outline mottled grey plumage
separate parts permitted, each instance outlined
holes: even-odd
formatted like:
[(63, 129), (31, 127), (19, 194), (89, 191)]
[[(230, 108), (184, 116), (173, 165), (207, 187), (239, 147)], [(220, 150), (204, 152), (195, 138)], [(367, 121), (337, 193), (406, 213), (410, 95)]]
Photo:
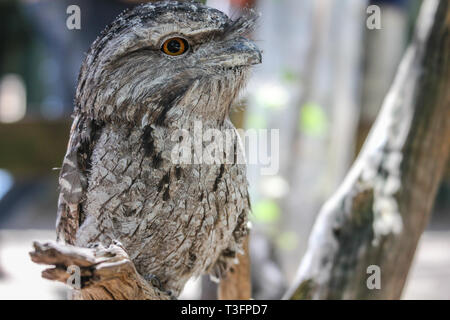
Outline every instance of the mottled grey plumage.
[[(195, 121), (201, 121), (203, 129), (233, 130), (233, 136), (238, 137), (228, 117), (231, 106), (243, 85), (250, 65), (261, 62), (261, 54), (253, 43), (242, 37), (253, 25), (256, 16), (250, 15), (233, 21), (221, 12), (193, 2), (164, 1), (140, 6), (119, 16), (93, 44), (82, 66), (78, 83), (73, 123), (69, 144), (60, 175), (60, 195), (57, 226), (58, 239), (80, 246), (88, 246), (98, 242), (107, 245), (113, 240), (120, 241), (134, 262), (139, 273), (148, 278), (156, 277), (164, 288), (177, 296), (188, 279), (206, 272), (218, 276), (222, 275), (233, 261), (247, 232), (247, 217), (250, 205), (248, 197), (245, 165), (236, 163), (236, 155), (241, 149), (238, 138), (231, 148), (224, 150), (225, 157), (234, 159), (233, 163), (203, 164), (177, 164), (172, 161), (171, 153), (177, 141), (172, 141), (172, 134), (182, 127), (192, 132)], [(161, 44), (166, 38), (180, 36), (189, 41), (190, 51), (181, 56), (171, 57), (161, 52)]]

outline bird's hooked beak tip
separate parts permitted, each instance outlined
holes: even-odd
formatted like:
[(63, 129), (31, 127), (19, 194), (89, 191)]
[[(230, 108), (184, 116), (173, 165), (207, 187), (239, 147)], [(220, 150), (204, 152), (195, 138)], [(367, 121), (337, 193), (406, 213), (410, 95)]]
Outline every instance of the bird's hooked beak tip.
[(256, 64), (261, 64), (262, 62), (262, 53), (259, 49), (258, 52), (258, 63)]
[(254, 65), (262, 63), (262, 53), (260, 49), (251, 41), (243, 37), (239, 37), (230, 47), (231, 54), (236, 54), (246, 58), (246, 65)]
[(243, 37), (236, 38), (238, 39), (229, 40), (223, 48), (223, 49), (212, 52), (206, 57), (205, 57), (203, 61), (208, 61), (211, 65), (215, 66), (219, 66), (226, 69), (233, 69), (237, 67), (243, 67), (250, 66), (262, 63), (262, 53), (260, 49), (251, 41)]
[(243, 37), (234, 40), (230, 44), (226, 52), (227, 58), (222, 64), (227, 67), (250, 66), (262, 63), (262, 54), (258, 47), (251, 41)]
[(251, 65), (255, 65), (263, 63), (262, 62), (262, 53), (258, 48), (254, 48), (256, 49), (251, 52), (252, 54), (252, 55), (249, 60), (249, 62)]

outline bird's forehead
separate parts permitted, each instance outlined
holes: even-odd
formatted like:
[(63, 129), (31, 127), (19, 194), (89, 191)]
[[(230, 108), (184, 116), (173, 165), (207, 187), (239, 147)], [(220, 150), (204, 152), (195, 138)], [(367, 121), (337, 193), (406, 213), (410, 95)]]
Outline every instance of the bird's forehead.
[(141, 5), (117, 19), (118, 23), (123, 25), (123, 32), (131, 33), (134, 40), (139, 39), (145, 39), (150, 43), (156, 45), (165, 35), (178, 34), (185, 35), (194, 38), (203, 36), (211, 33), (223, 31), (231, 22), (227, 15), (220, 11), (197, 3), (189, 2), (184, 2), (164, 1), (166, 2), (150, 3)]
[(163, 2), (156, 4), (147, 4), (137, 7), (134, 11), (139, 22), (151, 28), (158, 28), (165, 25), (171, 24), (186, 28), (197, 29), (197, 28), (216, 29), (220, 29), (229, 23), (230, 20), (227, 15), (220, 11), (212, 8), (207, 7), (197, 3), (182, 3), (169, 1), (171, 2)]

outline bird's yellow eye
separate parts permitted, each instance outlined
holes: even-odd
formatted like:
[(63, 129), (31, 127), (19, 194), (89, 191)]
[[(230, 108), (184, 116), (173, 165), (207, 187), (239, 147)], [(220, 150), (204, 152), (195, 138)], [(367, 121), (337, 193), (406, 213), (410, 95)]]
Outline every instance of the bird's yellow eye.
[(171, 38), (166, 40), (163, 44), (161, 50), (166, 54), (172, 56), (177, 56), (181, 55), (187, 51), (189, 47), (189, 46), (188, 42), (184, 39), (183, 38), (175, 37), (176, 38)]

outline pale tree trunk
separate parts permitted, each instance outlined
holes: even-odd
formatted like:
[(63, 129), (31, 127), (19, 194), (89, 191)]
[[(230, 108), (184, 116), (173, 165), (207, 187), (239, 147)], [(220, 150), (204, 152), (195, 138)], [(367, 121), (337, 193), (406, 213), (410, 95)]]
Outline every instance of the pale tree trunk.
[[(412, 43), (405, 54), (392, 87), (385, 100), (381, 111), (360, 154), (343, 183), (331, 199), (323, 206), (310, 237), (308, 249), (299, 268), (296, 281), (285, 297), (293, 299), (399, 299), (401, 295), (418, 241), (428, 221), (438, 187), (447, 162), (450, 145), (450, 60), (450, 9), (448, 0), (426, 0), (423, 4)], [(381, 289), (368, 289), (368, 268), (372, 264), (381, 271)]]
[(395, 76), (396, 70), (403, 55), (407, 44), (409, 28), (414, 19), (413, 9), (414, 3), (421, 0), (411, 0), (407, 4), (395, 5), (389, 2), (384, 2), (378, 3), (381, 11), (381, 29), (365, 29), (364, 40), (363, 75), (361, 92), (360, 115), (356, 140), (356, 153), (359, 151), (367, 136), (380, 110), (384, 98), (390, 87)]

